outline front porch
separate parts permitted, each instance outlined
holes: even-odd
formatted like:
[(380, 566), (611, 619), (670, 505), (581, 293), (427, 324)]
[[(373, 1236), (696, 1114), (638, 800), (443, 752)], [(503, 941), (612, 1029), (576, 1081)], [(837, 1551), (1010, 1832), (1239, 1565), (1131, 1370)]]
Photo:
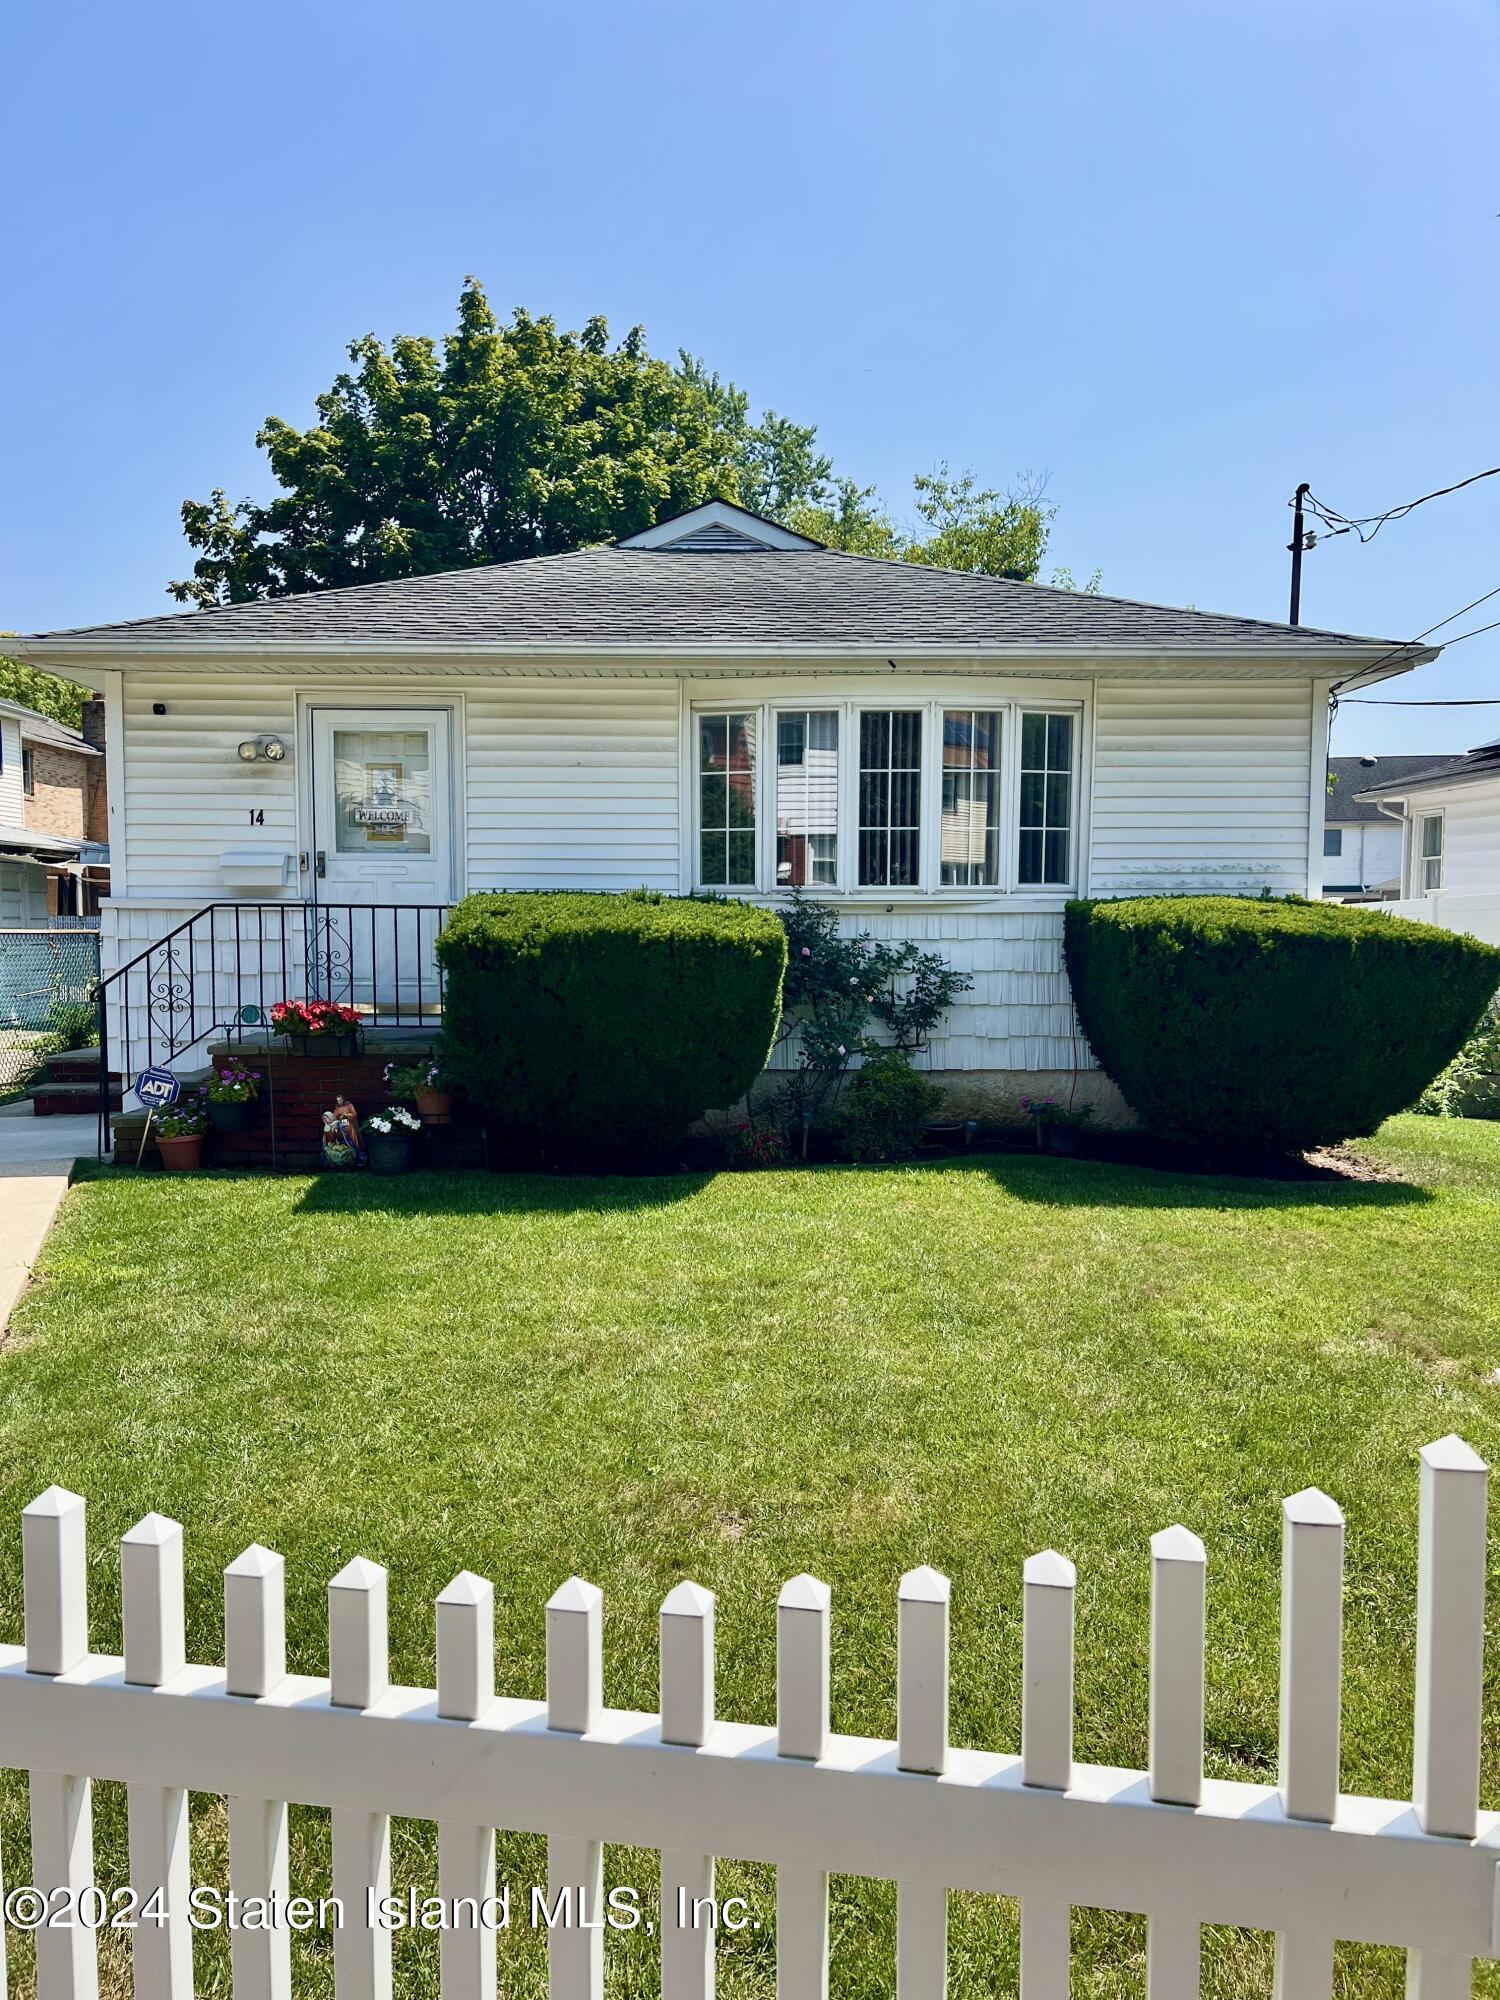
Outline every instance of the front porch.
[[(129, 1107), (131, 1082), (144, 1068), (167, 1068), (185, 1080), (206, 1074), (216, 1052), (252, 1056), (268, 1065), (268, 1098), (250, 1133), (217, 1135), (228, 1164), (313, 1165), (318, 1151), (317, 1126), (303, 1133), (303, 1112), (314, 1097), (326, 1109), (336, 1088), (345, 1086), (362, 1108), (373, 1108), (385, 1065), (397, 1051), (406, 1059), (434, 1042), (443, 1016), (443, 975), (433, 947), (451, 906), (280, 901), (215, 903), (187, 912), (171, 906), (107, 906), (101, 940), (99, 1099), (101, 1152), (109, 1145), (109, 1076), (121, 1075)], [(272, 1008), (283, 1001), (332, 1001), (358, 1012), (364, 1053), (352, 1055), (289, 1054), (271, 1031)], [(127, 1110), (113, 1125), (123, 1151), (145, 1121)], [(279, 1099), (284, 1119), (278, 1133), (271, 1101)]]

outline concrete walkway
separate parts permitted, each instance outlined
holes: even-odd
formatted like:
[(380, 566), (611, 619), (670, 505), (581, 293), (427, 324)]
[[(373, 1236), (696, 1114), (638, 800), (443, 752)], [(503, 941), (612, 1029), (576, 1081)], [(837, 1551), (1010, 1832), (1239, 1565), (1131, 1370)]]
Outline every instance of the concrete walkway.
[(33, 1262), (41, 1248), (67, 1185), (74, 1159), (95, 1153), (97, 1126), (94, 1114), (35, 1117), (29, 1103), (0, 1108), (0, 1331), (7, 1324), (11, 1310), (27, 1284)]

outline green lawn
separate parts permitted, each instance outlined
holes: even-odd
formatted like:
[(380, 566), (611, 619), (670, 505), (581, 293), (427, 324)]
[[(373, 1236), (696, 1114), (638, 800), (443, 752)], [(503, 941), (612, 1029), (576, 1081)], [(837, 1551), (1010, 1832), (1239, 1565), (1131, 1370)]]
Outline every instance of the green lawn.
[[(402, 1181), (108, 1175), (74, 1190), (0, 1361), (0, 1639), (21, 1639), (18, 1509), (52, 1480), (89, 1498), (94, 1644), (118, 1649), (117, 1537), (152, 1507), (187, 1524), (189, 1655), (221, 1657), (220, 1568), (253, 1539), (286, 1554), (292, 1667), (324, 1671), (326, 1578), (357, 1552), (390, 1566), (393, 1674), (431, 1685), (434, 1594), (465, 1565), (495, 1579), (501, 1691), (541, 1696), (544, 1598), (574, 1569), (606, 1590), (606, 1699), (654, 1708), (657, 1605), (684, 1574), (719, 1593), (719, 1712), (763, 1724), (774, 1720), (774, 1601), (783, 1579), (808, 1568), (834, 1586), (834, 1727), (894, 1734), (895, 1584), (906, 1567), (930, 1561), (954, 1578), (953, 1740), (1008, 1749), (1018, 1744), (1020, 1563), (1053, 1544), (1079, 1563), (1078, 1757), (1144, 1764), (1149, 1534), (1180, 1518), (1209, 1544), (1209, 1759), (1212, 1774), (1265, 1779), (1276, 1759), (1279, 1498), (1317, 1482), (1349, 1515), (1344, 1786), (1402, 1797), (1409, 1790), (1417, 1446), (1455, 1429), (1494, 1460), (1500, 1428), (1500, 1125), (1399, 1118), (1361, 1149), (1401, 1175), (1386, 1183), (1268, 1183), (1007, 1155), (916, 1167), (652, 1180), (421, 1176)], [(835, 1883), (835, 1990), (865, 1997), (893, 1990), (893, 1895), (887, 1884)], [(966, 2000), (1014, 1989), (1016, 1913), (1001, 1900), (953, 1898), (951, 1991)], [(1075, 1995), (1141, 1993), (1144, 1927), (1134, 1919), (1077, 1913)], [(726, 1863), (721, 1878), (751, 1895), (767, 1927), (721, 1947), (721, 1993), (770, 1997), (774, 1983), (768, 1873)], [(1267, 1940), (1227, 1931), (1208, 1936), (1206, 1990), (1225, 1999), (1269, 1992)], [(293, 1889), (325, 1889), (326, 1822), (295, 1812)], [(1402, 1982), (1390, 1954), (1347, 1951), (1341, 1992), (1394, 1997)], [(540, 1945), (518, 1932), (502, 1943), (510, 1996), (546, 1990)], [(611, 1995), (656, 1993), (647, 1946), (613, 1938)], [(223, 1870), (223, 1808), (204, 1799), (195, 1818), (195, 1876)], [(5, 1881), (28, 1879), (21, 1781), (6, 1781)], [(123, 1805), (99, 1787), (101, 1876), (124, 1875)], [(399, 1941), (398, 1990), (436, 1995), (435, 1951)], [(431, 1877), (428, 1830), (402, 1823), (395, 1842), (398, 1879)], [(540, 1843), (508, 1836), (501, 1868), (518, 1885), (537, 1878)], [(331, 1993), (331, 1953), (301, 1946), (305, 1992)], [(228, 1991), (222, 1955), (200, 1939), (201, 1992)], [(649, 1858), (610, 1851), (615, 1880), (648, 1882)], [(1500, 1705), (1487, 1710), (1489, 1772), (1500, 1772)], [(126, 1992), (122, 1960), (108, 1953), (109, 1990)]]

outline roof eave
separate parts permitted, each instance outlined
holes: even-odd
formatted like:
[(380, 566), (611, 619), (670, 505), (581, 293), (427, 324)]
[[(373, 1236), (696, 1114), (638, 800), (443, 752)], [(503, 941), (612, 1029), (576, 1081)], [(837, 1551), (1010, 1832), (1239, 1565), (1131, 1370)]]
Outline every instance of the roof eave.
[(755, 663), (863, 659), (905, 662), (961, 660), (1001, 662), (1038, 659), (1096, 667), (1142, 660), (1252, 665), (1278, 661), (1307, 662), (1310, 674), (1331, 673), (1343, 687), (1369, 685), (1433, 661), (1441, 649), (1416, 645), (1396, 653), (1388, 646), (1370, 645), (1373, 658), (1360, 663), (1361, 648), (1350, 643), (1293, 645), (1282, 649), (1201, 644), (1086, 645), (1039, 641), (968, 645), (946, 641), (787, 642), (774, 644), (563, 640), (467, 641), (460, 642), (311, 640), (196, 643), (35, 637), (6, 640), (8, 655), (34, 665), (70, 667), (82, 677), (131, 666), (340, 659), (365, 662), (471, 660), (644, 664), (694, 660)]

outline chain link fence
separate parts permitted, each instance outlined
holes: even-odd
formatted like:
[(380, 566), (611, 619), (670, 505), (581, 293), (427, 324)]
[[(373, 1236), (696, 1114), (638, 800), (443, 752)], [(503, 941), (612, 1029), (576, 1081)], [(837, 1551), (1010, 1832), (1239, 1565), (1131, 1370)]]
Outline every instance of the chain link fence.
[(97, 1042), (95, 996), (99, 974), (99, 932), (92, 920), (54, 919), (42, 925), (0, 928), (0, 1101), (21, 1094), (43, 1073), (49, 1056)]

